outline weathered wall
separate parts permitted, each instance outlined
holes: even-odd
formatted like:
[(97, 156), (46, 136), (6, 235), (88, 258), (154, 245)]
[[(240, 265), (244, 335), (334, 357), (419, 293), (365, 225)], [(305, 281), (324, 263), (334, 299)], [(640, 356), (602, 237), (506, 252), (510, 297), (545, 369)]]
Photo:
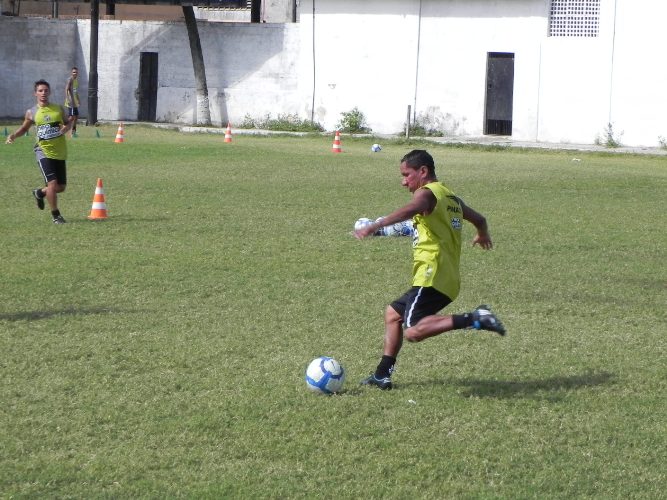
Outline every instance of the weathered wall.
[(0, 17), (0, 116), (22, 117), (27, 109), (35, 104), (35, 99), (32, 94), (34, 81), (43, 78), (50, 82), (54, 102), (64, 102), (65, 86), (71, 67), (82, 62), (78, 37), (77, 21), (72, 20), (62, 21), (34, 18), (24, 18), (20, 19)]
[[(247, 114), (255, 118), (288, 113), (302, 115), (305, 111), (297, 90), (299, 74), (296, 55), (299, 51), (299, 30), (296, 24), (239, 24), (199, 23), (199, 29), (206, 66), (212, 120), (217, 124), (239, 123)], [(138, 112), (136, 92), (138, 88), (141, 52), (158, 52), (158, 121), (192, 123), (196, 106), (195, 85), (187, 33), (183, 22), (99, 21), (98, 91), (98, 118), (104, 120), (136, 120)], [(0, 67), (0, 116), (18, 117), (35, 102), (31, 91), (33, 82), (41, 77), (50, 80), (55, 102), (64, 100), (64, 88), (71, 66), (79, 66), (82, 95), (81, 115), (87, 115), (87, 82), (89, 54), (90, 23), (86, 20), (59, 20), (0, 17), (0, 52), (2, 63)], [(30, 33), (29, 42), (23, 36)], [(50, 48), (46, 57), (44, 47)], [(26, 43), (15, 43), (23, 38)]]
[[(256, 118), (292, 114), (314, 119), (332, 131), (344, 113), (358, 106), (376, 133), (397, 133), (403, 129), (409, 104), (419, 119), (430, 119), (449, 135), (476, 136), (483, 134), (487, 52), (511, 52), (515, 54), (513, 137), (519, 140), (591, 143), (603, 136), (608, 122), (626, 146), (657, 146), (659, 136), (667, 137), (667, 98), (667, 67), (658, 54), (667, 44), (667, 31), (659, 25), (667, 16), (667, 3), (662, 0), (601, 0), (600, 36), (593, 38), (548, 38), (548, 0), (473, 0), (317, 1), (314, 17), (311, 0), (299, 0), (299, 23), (277, 24), (199, 23), (210, 95), (212, 118), (216, 124), (240, 123), (246, 115)], [(151, 51), (159, 53), (158, 121), (192, 123), (195, 111), (194, 80), (186, 31), (183, 22), (100, 21), (99, 97), (98, 118), (110, 120), (136, 120), (140, 52)], [(60, 97), (71, 65), (81, 68), (84, 100), (88, 67), (89, 21), (0, 18), (0, 116), (20, 116), (33, 101), (30, 89), (35, 78), (49, 78)]]
[[(255, 117), (273, 113), (298, 111), (296, 86), (299, 73), (291, 56), (298, 51), (298, 31), (294, 25), (266, 25), (199, 23), (199, 31), (205, 59), (212, 121), (218, 124), (241, 121), (246, 114)], [(100, 44), (99, 73), (99, 95), (98, 116), (119, 120), (132, 120), (137, 118), (137, 100), (135, 96), (139, 80), (139, 60), (141, 52), (157, 52), (159, 63), (157, 121), (192, 123), (196, 106), (195, 85), (187, 33), (183, 23), (137, 22), (102, 22), (100, 26), (100, 39), (106, 42)], [(89, 23), (80, 23), (80, 35), (84, 49), (88, 51)]]
[(487, 52), (510, 52), (515, 54), (513, 137), (520, 140), (591, 143), (602, 137), (609, 122), (625, 145), (657, 146), (659, 136), (667, 137), (667, 99), (663, 96), (667, 85), (667, 68), (659, 54), (667, 44), (667, 31), (660, 26), (667, 17), (667, 3), (663, 0), (601, 0), (599, 37), (593, 38), (548, 37), (549, 0), (469, 0), (465, 1), (407, 0), (388, 2), (380, 0), (354, 0), (318, 1), (313, 23), (312, 0), (300, 0), (303, 81), (310, 80), (314, 92), (315, 116), (329, 127), (334, 126), (341, 113), (357, 106), (364, 112), (373, 130), (387, 132), (399, 131), (405, 122), (407, 106), (411, 105), (418, 117), (428, 116), (450, 135), (477, 136), (483, 134)]

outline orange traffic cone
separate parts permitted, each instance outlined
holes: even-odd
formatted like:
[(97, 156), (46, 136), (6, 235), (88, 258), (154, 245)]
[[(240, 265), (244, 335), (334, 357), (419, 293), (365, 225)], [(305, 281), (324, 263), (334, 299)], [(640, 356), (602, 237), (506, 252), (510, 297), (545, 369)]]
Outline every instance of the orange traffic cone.
[(226, 143), (230, 143), (232, 142), (231, 125), (228, 121), (227, 129), (226, 127), (224, 142)]
[(91, 211), (87, 219), (94, 220), (107, 219), (107, 210), (106, 206), (103, 186), (102, 179), (98, 178), (92, 205)]
[(124, 141), (124, 130), (122, 121), (119, 125), (115, 140), (115, 143), (123, 143)]
[(332, 152), (335, 153), (342, 153), (340, 137), (340, 132), (336, 130), (334, 140), (332, 148)]

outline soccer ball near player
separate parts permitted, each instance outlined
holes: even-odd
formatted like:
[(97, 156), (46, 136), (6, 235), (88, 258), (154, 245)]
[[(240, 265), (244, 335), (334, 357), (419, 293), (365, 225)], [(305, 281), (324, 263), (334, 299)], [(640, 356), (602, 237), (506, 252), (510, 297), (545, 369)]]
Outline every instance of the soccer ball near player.
[(314, 392), (325, 394), (333, 394), (341, 391), (345, 377), (344, 368), (334, 358), (323, 356), (315, 359), (309, 364), (306, 370), (305, 379), (308, 388)]
[(354, 226), (354, 230), (356, 231), (373, 223), (372, 219), (366, 218), (360, 218), (355, 222)]
[(380, 152), (382, 148), (381, 147), (379, 144), (373, 144), (371, 147), (371, 151), (374, 152)]

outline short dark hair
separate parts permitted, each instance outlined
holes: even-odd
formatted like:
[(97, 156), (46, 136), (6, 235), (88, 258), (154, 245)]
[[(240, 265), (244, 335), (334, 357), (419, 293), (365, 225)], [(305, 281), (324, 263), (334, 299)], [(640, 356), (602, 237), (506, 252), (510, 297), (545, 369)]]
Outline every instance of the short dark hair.
[(401, 163), (405, 162), (407, 166), (413, 169), (417, 169), (422, 166), (426, 166), (428, 169), (430, 175), (435, 175), (435, 166), (433, 158), (426, 150), (413, 150), (408, 153), (401, 159)]
[(38, 80), (34, 83), (34, 91), (36, 91), (38, 86), (41, 85), (46, 85), (49, 89), (50, 91), (50, 85), (46, 80), (42, 79)]

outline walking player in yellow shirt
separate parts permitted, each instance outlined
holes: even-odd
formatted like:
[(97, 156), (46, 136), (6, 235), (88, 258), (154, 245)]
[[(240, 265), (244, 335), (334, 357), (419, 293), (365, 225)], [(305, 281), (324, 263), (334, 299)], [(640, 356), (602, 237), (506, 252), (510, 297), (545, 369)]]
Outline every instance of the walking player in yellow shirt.
[(71, 128), (73, 136), (76, 136), (76, 129), (79, 113), (79, 107), (80, 103), (79, 94), (78, 69), (77, 67), (72, 67), (70, 76), (67, 81), (65, 91), (65, 106), (68, 111), (68, 116), (71, 117), (72, 124)]
[(413, 240), (413, 274), (412, 287), (401, 297), (386, 307), (385, 318), (384, 353), (375, 373), (362, 381), (362, 385), (373, 385), (383, 389), (392, 389), (391, 377), (404, 338), (411, 342), (418, 342), (451, 330), (470, 328), (493, 331), (501, 335), (505, 335), (505, 328), (488, 306), (482, 305), (470, 313), (450, 315), (437, 314), (458, 296), (460, 285), (459, 267), (461, 248), (461, 232), (463, 219), (471, 223), (478, 229), (472, 244), (487, 250), (493, 248), (485, 217), (467, 205), (446, 186), (436, 179), (433, 156), (423, 150), (413, 150), (402, 158), (400, 168), (402, 183), (414, 196), (409, 203), (370, 225), (355, 231), (355, 236), (360, 239), (373, 235), (382, 227), (412, 218), (414, 227)]
[(50, 85), (46, 80), (38, 80), (34, 85), (34, 94), (37, 100), (36, 105), (26, 111), (23, 124), (12, 134), (7, 137), (6, 144), (12, 144), (15, 139), (24, 135), (34, 124), (36, 128), (36, 142), (34, 148), (36, 158), (46, 184), (46, 188), (37, 188), (32, 191), (40, 210), (44, 210), (44, 197), (49, 202), (54, 224), (62, 224), (66, 222), (58, 210), (57, 195), (65, 190), (67, 182), (66, 168), (67, 150), (65, 135), (71, 128), (71, 120), (68, 120), (65, 109), (61, 105), (49, 103)]

